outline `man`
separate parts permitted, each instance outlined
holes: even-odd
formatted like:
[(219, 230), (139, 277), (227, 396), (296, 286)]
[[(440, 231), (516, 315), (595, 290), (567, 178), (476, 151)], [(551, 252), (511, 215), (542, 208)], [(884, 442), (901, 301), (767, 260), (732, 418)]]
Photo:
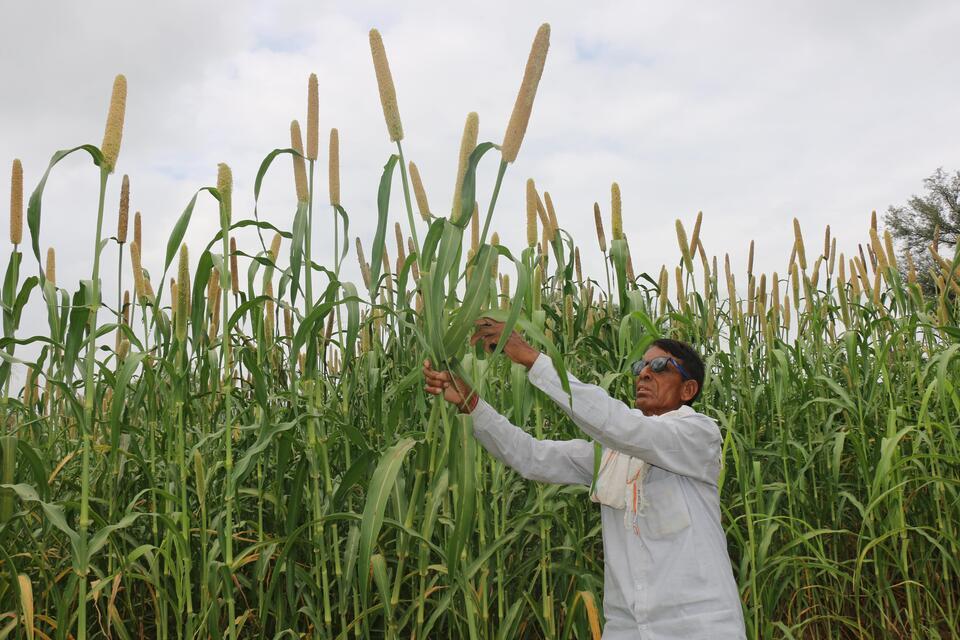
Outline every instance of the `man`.
[[(601, 504), (605, 570), (603, 639), (745, 639), (742, 610), (720, 520), (718, 480), (722, 440), (716, 421), (691, 408), (701, 389), (704, 377), (703, 361), (689, 345), (673, 340), (656, 340), (632, 370), (636, 377), (635, 410), (608, 395), (602, 388), (582, 383), (570, 374), (571, 396), (567, 395), (550, 361), (514, 331), (505, 344), (504, 355), (527, 368), (530, 382), (554, 400), (583, 432), (603, 447), (597, 485), (590, 499)], [(550, 483), (592, 485), (594, 465), (594, 444), (582, 439), (563, 441), (537, 440), (514, 425), (475, 394), (460, 378), (433, 369), (429, 361), (424, 361), (425, 389), (472, 414), (475, 436), (487, 451), (528, 479)], [(471, 341), (493, 351), (504, 329), (504, 324), (482, 317)]]

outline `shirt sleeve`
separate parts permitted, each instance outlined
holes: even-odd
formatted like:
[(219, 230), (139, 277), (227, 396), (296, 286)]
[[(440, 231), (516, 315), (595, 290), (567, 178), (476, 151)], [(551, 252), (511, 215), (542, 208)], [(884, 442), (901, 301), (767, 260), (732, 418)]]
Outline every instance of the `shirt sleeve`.
[(593, 479), (594, 445), (583, 439), (565, 440), (539, 440), (511, 423), (481, 398), (472, 412), (474, 433), (478, 441), (489, 453), (527, 479), (554, 484), (575, 484), (590, 485)]
[(648, 416), (612, 397), (600, 387), (583, 383), (568, 373), (571, 392), (570, 397), (562, 388), (560, 380), (548, 356), (541, 354), (529, 372), (529, 381), (549, 396), (569, 415), (583, 432), (606, 447), (643, 460), (652, 465), (715, 485), (719, 474), (719, 459), (722, 442), (719, 429), (713, 420), (702, 414)]

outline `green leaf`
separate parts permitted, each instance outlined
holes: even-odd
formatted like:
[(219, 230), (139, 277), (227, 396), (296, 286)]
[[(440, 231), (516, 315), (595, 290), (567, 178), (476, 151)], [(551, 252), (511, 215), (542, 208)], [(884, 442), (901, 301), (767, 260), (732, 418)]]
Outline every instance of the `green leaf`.
[[(297, 291), (300, 289), (299, 277), (304, 253), (304, 241), (308, 218), (308, 208), (306, 202), (298, 202), (297, 210), (295, 214), (294, 219), (290, 252), (290, 267), (292, 284), (291, 289), (291, 304), (295, 304)], [(310, 276), (310, 270), (308, 264), (308, 279)], [(281, 293), (278, 297), (282, 297), (282, 290)]]
[(396, 478), (406, 454), (417, 442), (411, 438), (404, 438), (391, 447), (381, 458), (368, 487), (367, 498), (362, 518), (359, 545), (359, 567), (361, 571), (361, 590), (364, 607), (368, 601), (370, 576), (369, 571), (371, 557), (382, 525), (387, 501), (393, 490)]
[(478, 145), (470, 154), (462, 182), (460, 212), (459, 216), (455, 222), (461, 229), (466, 228), (471, 219), (476, 199), (476, 173), (478, 165), (481, 159), (486, 152), (499, 146), (491, 142), (486, 142)]
[(32, 247), (36, 258), (39, 272), (43, 273), (43, 267), (41, 262), (39, 246), (39, 232), (41, 219), (42, 197), (46, 182), (53, 167), (60, 161), (74, 152), (81, 150), (86, 151), (91, 157), (96, 166), (102, 167), (103, 156), (100, 150), (94, 145), (86, 144), (71, 149), (61, 150), (54, 153), (42, 178), (32, 193), (28, 202), (27, 217), (32, 243)]
[(161, 277), (157, 293), (156, 303), (159, 308), (162, 296), (163, 285), (166, 280), (166, 275), (171, 264), (178, 252), (190, 222), (197, 199), (200, 194), (205, 191), (210, 192), (219, 202), (219, 196), (214, 188), (210, 187), (204, 187), (195, 192), (193, 196), (175, 224), (167, 242), (165, 254), (164, 268)]
[(382, 257), (384, 252), (385, 238), (393, 173), (395, 167), (400, 157), (395, 154), (390, 156), (384, 167), (379, 186), (377, 199), (378, 209), (378, 217), (377, 226), (371, 250), (370, 266), (371, 274), (371, 299), (375, 298), (374, 293), (378, 285), (382, 268)]

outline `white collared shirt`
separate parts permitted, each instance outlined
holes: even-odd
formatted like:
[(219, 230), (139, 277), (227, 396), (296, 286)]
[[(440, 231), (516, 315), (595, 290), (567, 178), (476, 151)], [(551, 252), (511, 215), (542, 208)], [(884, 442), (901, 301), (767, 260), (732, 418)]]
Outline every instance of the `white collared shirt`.
[[(572, 404), (547, 356), (541, 355), (528, 373), (529, 381), (556, 402), (587, 435), (606, 448), (643, 460), (651, 466), (644, 482), (646, 504), (636, 533), (624, 527), (624, 510), (601, 505), (605, 571), (603, 605), (605, 621), (603, 639), (696, 640), (745, 640), (742, 609), (721, 524), (717, 485), (722, 441), (716, 421), (686, 405), (659, 416), (648, 416), (609, 396), (603, 388), (582, 383), (569, 374)], [(586, 440), (538, 440), (512, 424), (481, 399), (472, 414), (476, 438), (489, 453), (528, 479), (549, 483), (590, 485), (593, 477), (594, 445)]]

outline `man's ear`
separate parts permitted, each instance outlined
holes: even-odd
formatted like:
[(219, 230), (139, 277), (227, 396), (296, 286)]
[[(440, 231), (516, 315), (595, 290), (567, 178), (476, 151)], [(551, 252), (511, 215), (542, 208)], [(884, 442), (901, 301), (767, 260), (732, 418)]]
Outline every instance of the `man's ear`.
[(686, 403), (696, 396), (699, 390), (699, 385), (697, 381), (689, 378), (688, 380), (684, 381), (681, 387), (681, 398), (685, 404)]

